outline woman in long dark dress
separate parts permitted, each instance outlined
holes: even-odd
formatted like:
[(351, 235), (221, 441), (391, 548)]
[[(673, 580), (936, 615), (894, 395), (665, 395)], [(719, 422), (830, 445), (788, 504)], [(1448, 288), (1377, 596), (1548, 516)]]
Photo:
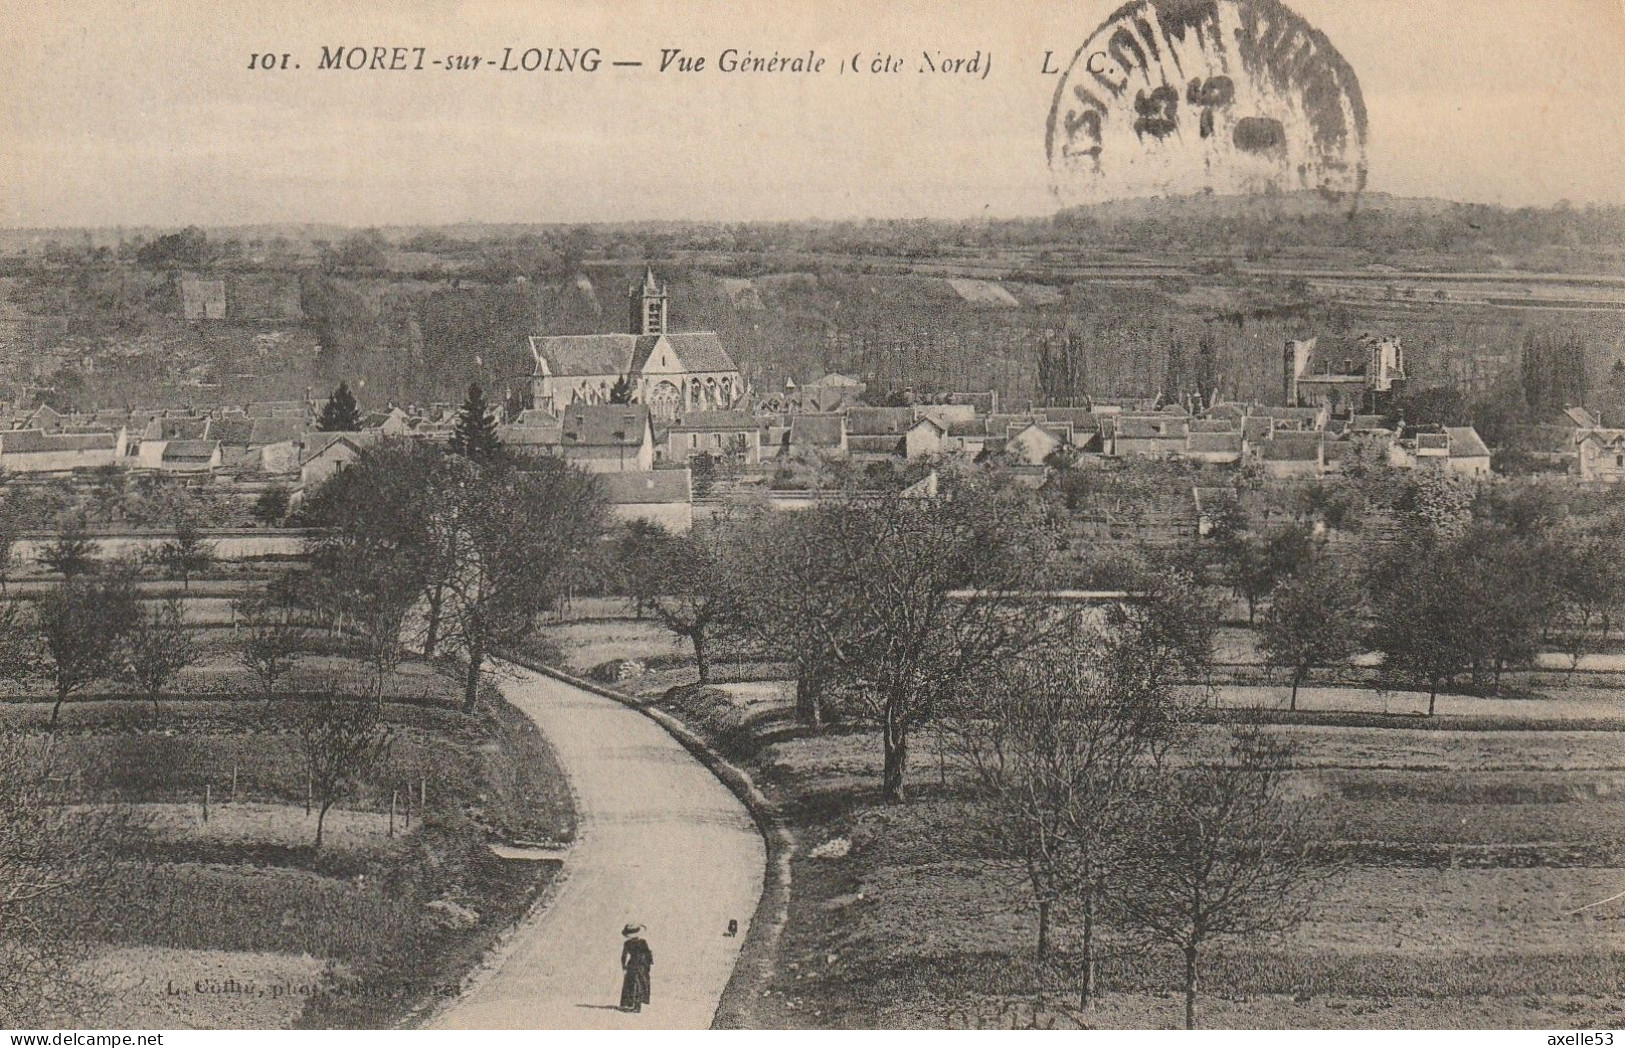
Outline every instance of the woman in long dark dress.
[(623, 1010), (638, 1012), (644, 1004), (650, 1003), (650, 973), (653, 962), (652, 950), (641, 936), (643, 929), (641, 925), (628, 925), (622, 930), (626, 940), (623, 945), (621, 962), (624, 974), (620, 1005)]

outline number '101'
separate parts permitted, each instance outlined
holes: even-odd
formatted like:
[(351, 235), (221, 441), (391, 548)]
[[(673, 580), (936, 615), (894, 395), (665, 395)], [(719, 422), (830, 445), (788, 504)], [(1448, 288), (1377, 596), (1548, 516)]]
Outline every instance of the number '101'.
[(251, 53), (248, 66), (248, 70), (288, 70), (291, 59), (291, 53), (284, 53), (279, 55), (272, 53)]

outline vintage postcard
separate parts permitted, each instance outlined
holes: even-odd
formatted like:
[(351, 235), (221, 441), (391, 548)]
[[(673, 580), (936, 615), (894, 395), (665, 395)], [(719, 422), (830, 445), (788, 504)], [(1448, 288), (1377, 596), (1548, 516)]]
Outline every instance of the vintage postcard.
[(1602, 1048), (1625, 1018), (1625, 9), (1615, 0), (85, 0), (0, 0), (0, 1022), (19, 1044), (152, 1044), (183, 1030), (1512, 1030)]

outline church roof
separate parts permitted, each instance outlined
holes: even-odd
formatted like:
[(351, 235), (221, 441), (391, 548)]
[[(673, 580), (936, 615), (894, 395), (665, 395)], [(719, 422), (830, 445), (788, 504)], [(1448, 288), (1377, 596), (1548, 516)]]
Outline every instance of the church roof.
[(627, 375), (641, 373), (662, 337), (688, 372), (713, 372), (736, 371), (737, 367), (713, 331), (668, 333), (661, 335), (604, 334), (549, 336), (530, 336), (529, 344), (537, 365), (534, 375), (542, 375), (541, 365), (545, 361), (548, 374), (564, 377), (575, 376)]
[(633, 371), (641, 372), (659, 341), (663, 338), (686, 370), (690, 372), (720, 372), (737, 371), (737, 366), (724, 348), (715, 332), (709, 331), (691, 332), (668, 332), (661, 336), (638, 336)]

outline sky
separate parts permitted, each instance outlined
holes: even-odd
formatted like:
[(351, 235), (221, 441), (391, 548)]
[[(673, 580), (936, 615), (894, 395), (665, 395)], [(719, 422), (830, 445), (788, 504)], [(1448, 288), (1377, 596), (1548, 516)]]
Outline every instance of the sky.
[[(322, 222), (357, 226), (489, 222), (570, 222), (666, 219), (717, 221), (1042, 215), (1054, 211), (1043, 135), (1057, 80), (1041, 71), (1046, 50), (1063, 66), (1120, 0), (730, 0), (410, 0), (393, 4), (331, 0), (0, 0), (0, 225), (14, 227)], [(1286, 0), (1290, 7), (1326, 35), (1357, 73), (1369, 115), (1369, 190), (1519, 206), (1568, 201), (1625, 204), (1625, 7), (1620, 0)], [(413, 72), (318, 70), (323, 47), (424, 47), (427, 62), (455, 54), (480, 54), (487, 69)], [(605, 64), (594, 73), (501, 72), (488, 60), (548, 47), (601, 49)], [(815, 53), (826, 60), (824, 73), (721, 73), (714, 66), (728, 47), (763, 55)], [(919, 73), (922, 54), (970, 57), (980, 53), (986, 74)], [(903, 59), (899, 73), (836, 73), (854, 55)], [(662, 47), (708, 60), (702, 72), (657, 72)], [(290, 54), (298, 69), (249, 70), (249, 54)]]

